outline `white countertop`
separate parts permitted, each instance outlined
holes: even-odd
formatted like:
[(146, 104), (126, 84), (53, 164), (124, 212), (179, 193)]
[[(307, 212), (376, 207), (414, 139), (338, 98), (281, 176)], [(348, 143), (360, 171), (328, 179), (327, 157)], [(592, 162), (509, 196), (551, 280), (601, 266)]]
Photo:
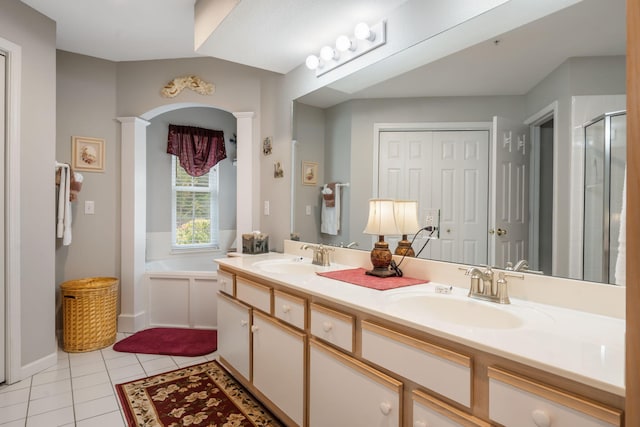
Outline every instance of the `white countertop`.
[[(436, 293), (437, 283), (422, 284), (384, 291), (375, 290), (323, 277), (316, 274), (292, 274), (270, 273), (253, 264), (260, 261), (294, 259), (294, 255), (270, 253), (264, 255), (237, 257), (215, 260), (220, 264), (262, 276), (290, 288), (372, 314), (378, 317), (536, 368), (624, 397), (625, 320), (511, 298), (511, 304), (507, 305), (475, 300), (466, 297), (468, 289), (453, 287), (451, 294)], [(447, 320), (427, 311), (402, 309), (398, 307), (398, 300), (423, 296), (454, 300), (462, 307), (496, 310), (517, 321), (516, 327), (470, 326), (466, 318), (472, 310), (462, 310), (459, 317), (446, 312)], [(354, 267), (333, 265), (325, 270)], [(300, 262), (311, 263), (308, 257)], [(480, 320), (476, 323), (481, 326), (484, 321)]]

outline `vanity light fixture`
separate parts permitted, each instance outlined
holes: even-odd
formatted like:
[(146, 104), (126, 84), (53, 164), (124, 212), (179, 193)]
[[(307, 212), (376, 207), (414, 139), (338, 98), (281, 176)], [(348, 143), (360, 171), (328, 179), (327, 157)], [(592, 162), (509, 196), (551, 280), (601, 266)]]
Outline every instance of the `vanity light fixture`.
[(411, 257), (415, 257), (415, 252), (411, 245), (411, 242), (407, 239), (408, 235), (417, 233), (421, 228), (418, 222), (417, 210), (417, 201), (413, 200), (394, 200), (394, 212), (397, 226), (402, 237), (398, 244), (394, 254), (398, 255)]
[(378, 240), (375, 244), (371, 252), (370, 258), (373, 266), (372, 270), (366, 272), (366, 274), (379, 277), (391, 277), (397, 275), (396, 271), (389, 269), (392, 258), (388, 243), (384, 241), (384, 235), (398, 235), (399, 231), (396, 223), (394, 209), (394, 202), (390, 199), (371, 199), (369, 202), (369, 214), (367, 224), (363, 233), (378, 236)]
[(365, 23), (360, 23), (355, 26), (353, 38), (346, 35), (339, 36), (336, 40), (335, 48), (330, 46), (325, 46), (320, 50), (319, 55), (309, 55), (305, 62), (308, 69), (315, 70), (317, 77), (342, 65), (386, 43), (386, 22), (383, 20), (376, 24), (371, 26)]

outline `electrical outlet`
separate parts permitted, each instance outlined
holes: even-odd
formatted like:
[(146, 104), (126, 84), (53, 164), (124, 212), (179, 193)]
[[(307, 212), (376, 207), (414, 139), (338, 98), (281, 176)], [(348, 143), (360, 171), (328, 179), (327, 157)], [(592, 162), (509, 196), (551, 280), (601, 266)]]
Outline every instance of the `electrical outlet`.
[(270, 202), (267, 200), (268, 201), (264, 201), (264, 215), (266, 216), (270, 215)]
[(426, 208), (425, 211), (425, 226), (430, 233), (431, 231), (431, 238), (435, 239), (439, 238), (440, 228), (440, 209), (432, 208)]

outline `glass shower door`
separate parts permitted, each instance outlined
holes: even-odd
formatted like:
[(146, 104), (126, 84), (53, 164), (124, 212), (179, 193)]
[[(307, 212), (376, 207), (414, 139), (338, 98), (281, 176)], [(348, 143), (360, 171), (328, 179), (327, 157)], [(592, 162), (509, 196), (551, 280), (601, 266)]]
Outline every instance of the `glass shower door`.
[(623, 191), (626, 169), (626, 116), (623, 112), (604, 115), (585, 125), (585, 171), (584, 204), (583, 279), (598, 282), (624, 284), (624, 273), (617, 264), (617, 260), (624, 248), (624, 234), (620, 233), (625, 224), (621, 222), (624, 195)]

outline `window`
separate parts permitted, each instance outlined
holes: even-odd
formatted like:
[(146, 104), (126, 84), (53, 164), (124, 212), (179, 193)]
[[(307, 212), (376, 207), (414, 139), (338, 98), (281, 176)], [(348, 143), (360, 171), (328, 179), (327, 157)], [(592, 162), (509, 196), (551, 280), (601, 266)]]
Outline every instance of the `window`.
[(192, 177), (181, 167), (176, 156), (172, 156), (172, 249), (211, 248), (218, 248), (218, 166), (213, 167), (207, 174), (198, 177)]

